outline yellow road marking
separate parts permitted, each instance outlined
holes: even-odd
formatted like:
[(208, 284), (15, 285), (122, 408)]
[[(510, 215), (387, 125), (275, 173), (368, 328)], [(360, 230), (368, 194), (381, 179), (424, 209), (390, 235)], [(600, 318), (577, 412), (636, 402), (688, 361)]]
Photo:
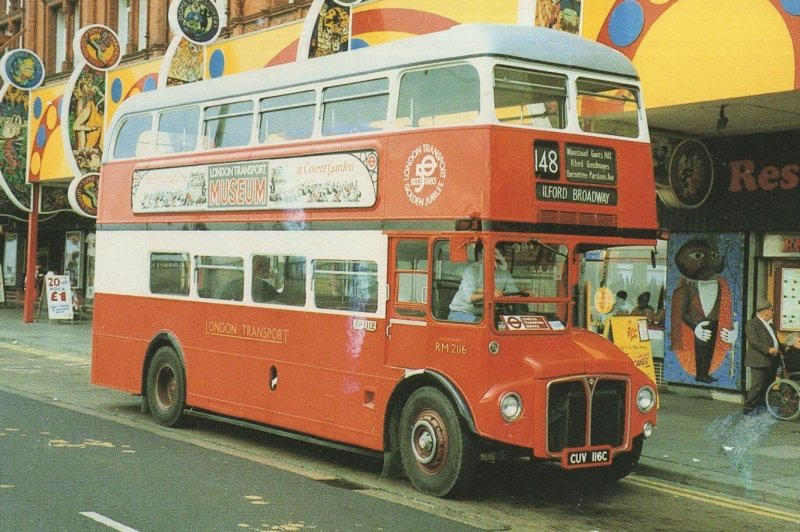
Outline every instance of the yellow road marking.
[(638, 477), (628, 477), (626, 481), (661, 492), (698, 501), (707, 502), (729, 509), (733, 509), (779, 520), (795, 523), (800, 523), (800, 514), (781, 510), (764, 507), (738, 499), (734, 501), (718, 496), (689, 489), (675, 486), (668, 486), (652, 480), (636, 476)]

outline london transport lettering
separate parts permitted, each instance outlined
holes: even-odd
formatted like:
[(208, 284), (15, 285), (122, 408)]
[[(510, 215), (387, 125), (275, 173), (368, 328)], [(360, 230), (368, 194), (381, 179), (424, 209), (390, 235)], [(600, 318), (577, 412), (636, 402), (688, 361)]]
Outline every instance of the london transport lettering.
[(208, 171), (209, 188), (208, 205), (209, 209), (234, 207), (247, 208), (267, 208), (268, 189), (267, 176), (268, 163), (264, 161), (251, 163), (237, 163), (209, 166)]
[(432, 205), (442, 193), (445, 187), (447, 174), (445, 157), (436, 146), (425, 143), (414, 148), (407, 159), (404, 171), (404, 189), (407, 197), (411, 203), (419, 207)]
[(277, 343), (284, 344), (288, 343), (288, 330), (280, 328), (224, 321), (218, 321), (210, 320), (205, 322), (205, 333), (209, 335), (253, 340), (271, 343)]

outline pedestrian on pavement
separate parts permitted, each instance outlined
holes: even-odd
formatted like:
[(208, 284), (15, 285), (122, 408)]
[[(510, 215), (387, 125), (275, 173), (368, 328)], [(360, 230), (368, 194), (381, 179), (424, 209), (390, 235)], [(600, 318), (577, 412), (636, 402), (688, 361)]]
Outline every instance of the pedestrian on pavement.
[(751, 369), (751, 386), (744, 401), (743, 412), (747, 414), (755, 414), (766, 408), (765, 395), (766, 391), (775, 378), (780, 345), (772, 326), (773, 306), (767, 299), (762, 299), (757, 302), (755, 315), (747, 323), (745, 329), (747, 344), (745, 355), (745, 365)]

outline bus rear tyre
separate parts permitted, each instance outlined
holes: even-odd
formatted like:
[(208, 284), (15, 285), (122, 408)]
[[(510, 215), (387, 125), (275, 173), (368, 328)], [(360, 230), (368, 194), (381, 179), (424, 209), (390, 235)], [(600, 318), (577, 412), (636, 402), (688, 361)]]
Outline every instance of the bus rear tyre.
[(173, 348), (165, 346), (158, 349), (153, 357), (148, 370), (147, 381), (147, 400), (151, 413), (159, 424), (170, 427), (178, 425), (185, 406), (185, 395), (186, 385), (185, 372), (180, 358)]
[(443, 393), (431, 387), (425, 387), (413, 392), (403, 409), (400, 421), (400, 451), (404, 469), (411, 482), (417, 490), (427, 494), (442, 497), (458, 493), (469, 487), (474, 479), (478, 464), (479, 457), (473, 437), (463, 424), (453, 405)]

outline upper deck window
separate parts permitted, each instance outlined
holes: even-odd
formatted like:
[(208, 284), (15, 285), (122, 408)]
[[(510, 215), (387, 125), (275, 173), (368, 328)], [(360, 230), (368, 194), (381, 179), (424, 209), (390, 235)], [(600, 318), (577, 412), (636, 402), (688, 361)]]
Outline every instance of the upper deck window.
[(144, 156), (152, 154), (152, 137), (151, 133), (152, 125), (152, 114), (141, 115), (128, 117), (122, 123), (116, 138), (113, 154), (115, 159), (129, 158), (137, 156)]
[(565, 123), (566, 77), (561, 75), (497, 66), (494, 72), (494, 95), (496, 116), (501, 122), (535, 127), (564, 129)]
[(308, 138), (312, 135), (315, 113), (316, 96), (314, 91), (307, 91), (299, 93), (283, 95), (264, 99), (260, 104), (259, 142), (268, 144), (291, 140)]
[(191, 106), (162, 112), (159, 117), (156, 145), (156, 153), (161, 154), (184, 152), (196, 149), (199, 117), (199, 110), (198, 106)]
[(584, 79), (577, 79), (577, 104), (579, 116), (579, 123), (582, 130), (588, 132), (634, 138), (639, 137), (639, 102), (638, 93), (635, 89), (603, 81)]
[(480, 88), (478, 72), (470, 65), (462, 64), (416, 71), (405, 73), (401, 79), (396, 124), (402, 127), (415, 127), (434, 126), (469, 123), (473, 122), (478, 118), (480, 109)]
[(383, 129), (385, 125), (389, 97), (388, 93), (389, 81), (385, 78), (333, 87), (323, 90), (323, 115), (322, 134), (326, 136), (373, 131)]
[(250, 141), (253, 116), (253, 101), (243, 101), (223, 104), (209, 107), (205, 110), (204, 129), (204, 147), (211, 149), (247, 145)]

